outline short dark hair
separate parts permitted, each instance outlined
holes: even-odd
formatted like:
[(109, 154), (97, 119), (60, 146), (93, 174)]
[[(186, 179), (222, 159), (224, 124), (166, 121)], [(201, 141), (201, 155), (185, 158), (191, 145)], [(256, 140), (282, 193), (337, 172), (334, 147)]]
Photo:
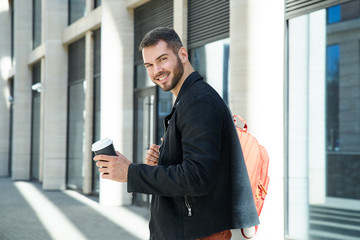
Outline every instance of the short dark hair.
[(173, 29), (164, 27), (158, 27), (146, 33), (141, 42), (139, 46), (139, 51), (143, 51), (143, 48), (150, 47), (154, 46), (161, 40), (165, 41), (170, 49), (171, 49), (176, 55), (178, 51), (183, 45), (178, 35)]

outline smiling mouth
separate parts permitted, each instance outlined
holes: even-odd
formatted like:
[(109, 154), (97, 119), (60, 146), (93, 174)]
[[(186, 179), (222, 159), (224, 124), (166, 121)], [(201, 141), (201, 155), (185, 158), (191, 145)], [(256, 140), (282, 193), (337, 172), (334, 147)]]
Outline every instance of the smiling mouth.
[(157, 78), (158, 81), (162, 81), (168, 77), (170, 75), (168, 74), (162, 76)]

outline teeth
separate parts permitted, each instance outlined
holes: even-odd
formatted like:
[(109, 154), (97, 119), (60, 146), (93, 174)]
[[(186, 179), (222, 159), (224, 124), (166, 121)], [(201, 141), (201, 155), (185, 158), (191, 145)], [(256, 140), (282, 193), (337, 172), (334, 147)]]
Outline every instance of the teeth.
[(164, 77), (160, 77), (159, 80), (161, 81), (167, 77), (168, 76), (162, 76)]

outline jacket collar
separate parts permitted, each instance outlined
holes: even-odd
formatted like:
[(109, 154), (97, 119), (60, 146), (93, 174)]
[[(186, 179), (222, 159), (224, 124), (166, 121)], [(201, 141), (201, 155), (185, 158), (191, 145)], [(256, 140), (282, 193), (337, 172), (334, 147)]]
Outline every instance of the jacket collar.
[(171, 118), (174, 113), (176, 108), (186, 91), (196, 82), (203, 79), (203, 78), (198, 72), (194, 71), (186, 78), (181, 88), (173, 106), (171, 113), (164, 118), (164, 127), (166, 131), (168, 126)]
[(174, 109), (180, 101), (187, 90), (196, 82), (203, 79), (203, 77), (196, 71), (194, 71), (186, 78), (181, 88), (174, 104)]

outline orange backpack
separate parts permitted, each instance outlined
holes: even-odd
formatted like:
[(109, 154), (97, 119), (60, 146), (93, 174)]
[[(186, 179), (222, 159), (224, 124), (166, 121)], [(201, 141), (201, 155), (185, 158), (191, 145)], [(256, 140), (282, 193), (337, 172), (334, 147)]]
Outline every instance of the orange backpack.
[[(263, 146), (259, 144), (256, 138), (247, 132), (247, 124), (245, 120), (238, 115), (234, 115), (233, 117), (239, 138), (243, 153), (244, 158), (248, 173), (253, 194), (253, 196), (258, 215), (259, 217), (261, 212), (267, 192), (269, 181), (268, 170), (269, 162), (269, 158), (267, 152)], [(244, 125), (243, 127), (236, 126), (238, 118)]]

